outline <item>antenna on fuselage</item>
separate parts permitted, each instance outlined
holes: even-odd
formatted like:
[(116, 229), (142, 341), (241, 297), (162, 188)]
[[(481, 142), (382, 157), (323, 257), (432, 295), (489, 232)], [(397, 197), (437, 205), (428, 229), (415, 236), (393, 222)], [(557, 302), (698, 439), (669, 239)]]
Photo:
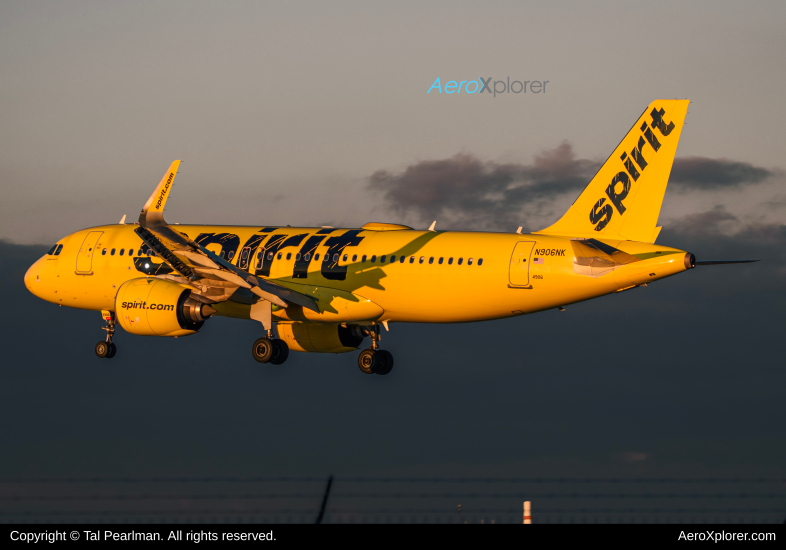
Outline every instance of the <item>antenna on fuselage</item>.
[(120, 225), (125, 224), (126, 216), (125, 214), (124, 214), (119, 222)]

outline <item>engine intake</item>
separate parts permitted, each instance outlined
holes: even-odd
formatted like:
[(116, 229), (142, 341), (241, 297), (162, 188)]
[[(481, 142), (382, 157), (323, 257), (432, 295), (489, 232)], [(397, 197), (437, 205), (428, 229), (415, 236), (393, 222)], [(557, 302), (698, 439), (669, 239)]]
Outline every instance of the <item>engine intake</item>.
[(125, 282), (118, 291), (115, 301), (115, 310), (118, 321), (124, 330), (132, 334), (158, 336), (185, 336), (197, 332), (202, 326), (207, 318), (215, 312), (213, 308), (191, 297), (191, 291), (174, 282), (155, 278), (139, 278)]
[(368, 332), (359, 325), (343, 326), (339, 324), (282, 323), (278, 323), (278, 336), (285, 341), (291, 350), (306, 352), (337, 353), (351, 352), (357, 350)]

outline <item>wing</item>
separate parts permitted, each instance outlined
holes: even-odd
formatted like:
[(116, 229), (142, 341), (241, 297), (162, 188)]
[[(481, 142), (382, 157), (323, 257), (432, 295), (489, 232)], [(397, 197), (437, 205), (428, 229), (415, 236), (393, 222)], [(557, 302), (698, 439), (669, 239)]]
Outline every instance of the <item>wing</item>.
[(207, 303), (214, 303), (226, 300), (240, 288), (248, 290), (259, 298), (285, 308), (293, 304), (318, 312), (319, 310), (314, 299), (265, 279), (259, 278), (238, 268), (171, 227), (164, 220), (163, 211), (174, 181), (180, 161), (172, 162), (169, 170), (146, 203), (139, 216), (139, 226), (134, 231), (177, 275), (166, 275), (162, 276), (191, 287), (196, 297)]

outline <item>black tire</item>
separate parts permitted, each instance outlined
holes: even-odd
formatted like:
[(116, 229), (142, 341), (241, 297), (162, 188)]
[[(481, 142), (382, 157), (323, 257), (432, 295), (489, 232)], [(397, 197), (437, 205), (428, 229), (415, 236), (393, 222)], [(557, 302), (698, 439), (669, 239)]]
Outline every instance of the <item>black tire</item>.
[(274, 353), (272, 358), (270, 359), (270, 363), (274, 365), (278, 365), (282, 364), (287, 360), (289, 353), (289, 349), (286, 343), (283, 340), (277, 339), (272, 341), (274, 348)]
[(95, 346), (95, 351), (96, 355), (100, 358), (106, 358), (110, 351), (110, 347), (108, 343), (104, 341), (99, 341)]
[(264, 337), (256, 340), (253, 345), (252, 349), (252, 353), (255, 360), (260, 363), (269, 363), (274, 356), (276, 348), (270, 339)]
[(358, 365), (361, 371), (366, 374), (374, 374), (380, 365), (380, 360), (376, 351), (372, 349), (367, 349), (362, 351), (358, 357)]
[(115, 344), (110, 342), (109, 347), (109, 352), (106, 356), (106, 358), (112, 358), (115, 356), (117, 349)]
[(378, 350), (377, 355), (382, 360), (380, 365), (376, 371), (376, 374), (381, 375), (386, 375), (390, 373), (392, 369), (394, 364), (394, 360), (392, 355), (389, 351), (385, 350)]

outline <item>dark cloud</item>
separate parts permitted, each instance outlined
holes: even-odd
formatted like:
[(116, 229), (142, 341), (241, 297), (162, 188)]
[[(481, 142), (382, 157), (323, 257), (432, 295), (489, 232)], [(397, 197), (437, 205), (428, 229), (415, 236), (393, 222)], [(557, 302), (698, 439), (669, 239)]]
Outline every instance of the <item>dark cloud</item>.
[(407, 167), (403, 172), (396, 174), (383, 170), (377, 171), (369, 177), (368, 184), (371, 189), (382, 192), (387, 203), (397, 214), (424, 221), (438, 218), (454, 224), (466, 224), (475, 229), (509, 228), (520, 222), (524, 207), (546, 202), (566, 193), (577, 193), (585, 187), (600, 166), (598, 162), (577, 158), (570, 143), (564, 142), (554, 149), (546, 150), (535, 156), (532, 164), (500, 163), (480, 160), (472, 154), (462, 153), (447, 159), (422, 161)]
[(675, 158), (670, 178), (670, 184), (678, 189), (687, 190), (713, 190), (757, 184), (774, 175), (775, 171), (745, 163), (722, 158), (712, 158), (696, 156)]
[[(395, 214), (419, 223), (426, 223), (438, 218), (441, 228), (464, 228), (494, 230), (508, 230), (522, 224), (536, 210), (551, 207), (556, 199), (570, 193), (578, 195), (586, 186), (603, 163), (586, 159), (579, 159), (567, 141), (555, 148), (546, 150), (535, 156), (531, 164), (501, 163), (481, 160), (469, 153), (461, 153), (447, 159), (419, 161), (397, 174), (382, 169), (368, 177), (368, 188), (382, 193), (385, 201)], [(693, 156), (676, 158), (670, 179), (671, 186), (679, 190), (711, 191), (760, 183), (778, 172), (742, 162)], [(717, 212), (689, 222), (695, 225), (704, 222), (720, 223), (719, 216), (730, 215)]]
[(724, 206), (718, 205), (711, 210), (699, 213), (691, 214), (668, 224), (669, 229), (677, 233), (693, 235), (698, 234), (709, 235), (721, 233), (726, 233), (729, 225), (738, 221), (737, 217), (727, 211)]

